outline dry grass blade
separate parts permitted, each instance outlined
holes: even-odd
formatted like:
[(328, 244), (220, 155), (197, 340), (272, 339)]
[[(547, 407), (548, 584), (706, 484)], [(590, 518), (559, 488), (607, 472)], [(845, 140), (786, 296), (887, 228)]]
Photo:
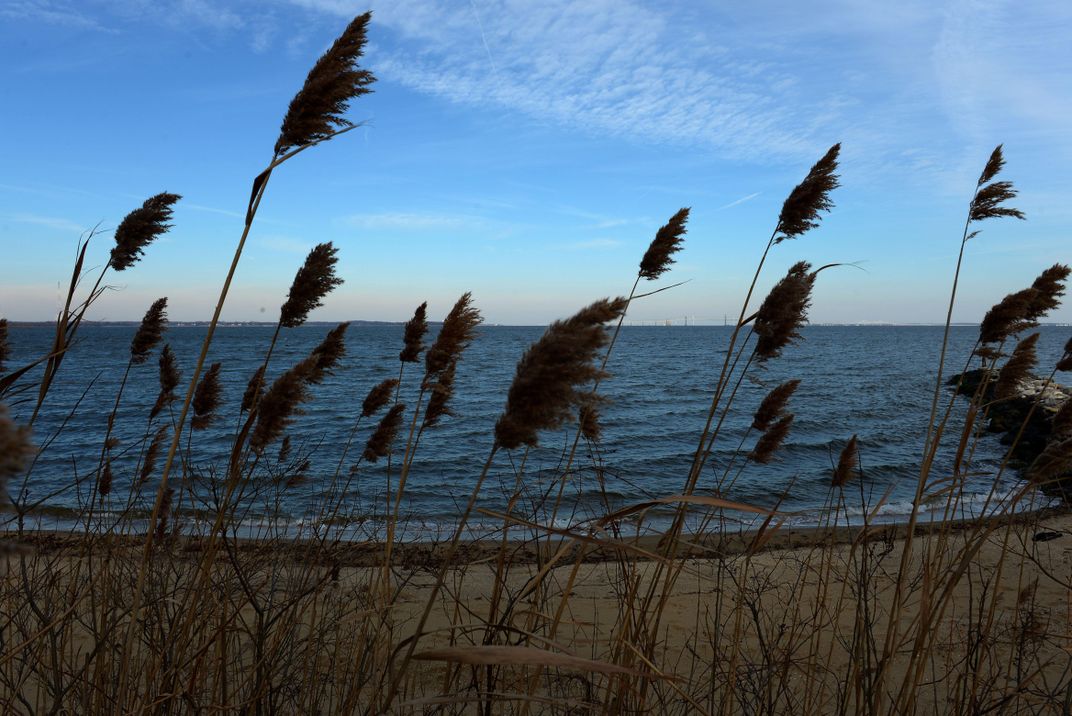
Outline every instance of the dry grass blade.
[(330, 137), (335, 129), (351, 125), (342, 115), (347, 110), (352, 99), (372, 91), (367, 87), (376, 80), (371, 73), (358, 67), (357, 63), (364, 51), (367, 27), (372, 13), (365, 13), (356, 17), (311, 69), (303, 86), (291, 101), (283, 121), (275, 149), (277, 156), (292, 147), (301, 147)]
[(476, 645), (472, 646), (447, 647), (420, 652), (414, 655), (413, 659), (427, 661), (442, 661), (467, 665), (536, 666), (567, 669), (608, 674), (625, 674), (645, 678), (654, 678), (651, 674), (607, 662), (583, 658), (567, 654), (558, 653), (534, 647), (514, 646), (487, 646)]
[(322, 305), (324, 297), (344, 281), (335, 275), (338, 250), (329, 242), (316, 245), (308, 254), (303, 265), (296, 274), (286, 301), (281, 308), (279, 322), (283, 327), (290, 328), (302, 325), (307, 319), (309, 313)]
[(834, 206), (828, 195), (840, 185), (836, 172), (841, 143), (832, 146), (820, 160), (813, 166), (804, 180), (794, 188), (783, 204), (779, 219), (775, 244), (801, 235), (818, 226), (821, 219), (820, 213), (829, 210)]
[(603, 324), (621, 317), (627, 305), (626, 299), (620, 297), (615, 299), (602, 299), (583, 309), (569, 319), (552, 323), (542, 337), (529, 348), (519, 361), (507, 398), (505, 410), (495, 425), (496, 444), (510, 450), (522, 445), (537, 446), (539, 431), (557, 428), (574, 417), (573, 410), (587, 403), (586, 392), (577, 389), (602, 377), (604, 373), (592, 363), (609, 339)]
[(115, 246), (111, 251), (109, 264), (115, 271), (123, 271), (137, 262), (143, 254), (144, 250), (150, 243), (169, 229), (174, 204), (182, 197), (178, 195), (165, 192), (146, 199), (141, 207), (130, 212), (121, 222), (115, 232)]
[(645, 253), (640, 264), (639, 276), (648, 280), (654, 280), (667, 271), (674, 262), (673, 254), (681, 250), (690, 209), (686, 207), (675, 213), (667, 223), (658, 230), (656, 236)]
[(606, 515), (599, 520), (600, 524), (607, 524), (660, 505), (683, 504), (746, 512), (762, 515), (768, 515), (773, 514), (771, 510), (747, 504), (705, 495), (671, 495), (631, 505), (620, 509)]

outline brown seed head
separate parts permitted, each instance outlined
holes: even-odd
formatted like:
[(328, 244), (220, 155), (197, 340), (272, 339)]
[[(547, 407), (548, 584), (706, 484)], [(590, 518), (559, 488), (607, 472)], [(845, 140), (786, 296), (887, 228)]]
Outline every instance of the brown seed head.
[(436, 378), (435, 382), (428, 386), (430, 395), (423, 422), (424, 427), (433, 427), (444, 417), (454, 416), (454, 414), (448, 405), (453, 395), (455, 373), (457, 362), (453, 360)]
[(793, 379), (782, 384), (770, 391), (760, 404), (754, 415), (752, 427), (758, 430), (767, 430), (773, 421), (782, 415), (789, 400), (801, 382), (799, 379)]
[(690, 209), (686, 207), (681, 209), (671, 217), (667, 224), (660, 228), (642, 259), (639, 272), (640, 276), (648, 280), (652, 280), (657, 278), (667, 271), (674, 262), (673, 254), (681, 250)]
[(161, 500), (160, 509), (154, 535), (156, 542), (162, 542), (167, 536), (167, 527), (172, 515), (171, 513), (174, 495), (174, 488), (169, 488), (164, 491)]
[(1002, 400), (1015, 397), (1020, 383), (1029, 376), (1037, 362), (1036, 347), (1040, 333), (1034, 333), (1018, 343), (1011, 356), (1000, 371), (994, 390), (995, 398)]
[(182, 197), (178, 195), (164, 192), (145, 200), (141, 207), (130, 212), (121, 222), (115, 232), (116, 246), (111, 250), (110, 265), (115, 271), (123, 271), (138, 261), (149, 244), (169, 229), (174, 204)]
[(300, 404), (308, 399), (308, 376), (315, 366), (315, 359), (308, 357), (278, 377), (264, 394), (257, 406), (257, 420), (250, 439), (250, 448), (259, 455), (270, 444), (280, 437), (284, 431), (292, 422)]
[(753, 450), (748, 457), (757, 463), (766, 464), (772, 460), (774, 454), (787, 436), (794, 418), (793, 414), (786, 414), (771, 426), (758, 440)]
[(155, 469), (157, 460), (168, 434), (168, 428), (166, 425), (158, 428), (145, 454), (140, 473), (139, 480), (140, 485), (145, 484), (151, 476)]
[(286, 301), (281, 308), (280, 323), (283, 327), (290, 328), (302, 325), (307, 319), (309, 313), (316, 308), (321, 306), (325, 296), (344, 281), (334, 274), (337, 261), (337, 249), (329, 242), (316, 245), (310, 252), (303, 265), (296, 274)]
[(191, 421), (192, 429), (199, 430), (208, 427), (215, 418), (215, 412), (219, 406), (221, 399), (221, 392), (220, 379), (221, 363), (217, 362), (212, 364), (202, 377), (196, 389), (192, 402), (194, 416)]
[(1003, 157), (1002, 146), (1004, 146), (999, 144), (993, 151), (978, 181), (977, 186), (981, 186), (990, 181), (999, 173), (1004, 166), (1005, 162)]
[(265, 370), (265, 366), (263, 364), (254, 374), (249, 381), (243, 395), (239, 411), (243, 413), (251, 411), (255, 405), (259, 403), (263, 390)]
[(1045, 270), (1035, 279), (1031, 287), (1037, 291), (1036, 296), (1030, 307), (1028, 319), (1038, 321), (1050, 312), (1060, 306), (1061, 300), (1065, 292), (1065, 282), (1072, 271), (1068, 266), (1061, 264), (1054, 264), (1053, 266)]
[(345, 354), (345, 334), (350, 322), (343, 322), (329, 332), (322, 341), (311, 353), (310, 357), (313, 361), (307, 380), (311, 384), (319, 384), (325, 377), (329, 376)]
[(364, 400), (362, 406), (361, 417), (369, 417), (380, 410), (387, 405), (391, 398), (399, 383), (398, 379), (387, 379), (378, 384), (371, 389)]
[(180, 376), (174, 354), (169, 345), (165, 345), (159, 359), (159, 378), (160, 392), (156, 402), (150, 412), (150, 419), (155, 417), (169, 404), (175, 399), (175, 390), (180, 380)]
[(988, 311), (981, 322), (979, 342), (983, 344), (1003, 342), (1012, 336), (1036, 325), (1030, 318), (1033, 306), (1038, 302), (1038, 291), (1032, 287), (1005, 296), (1002, 300)]
[(420, 353), (424, 350), (423, 339), (429, 327), (426, 318), (427, 302), (423, 302), (415, 311), (413, 317), (404, 326), (404, 347), (399, 356), (401, 362), (418, 362)]
[(854, 434), (841, 452), (837, 467), (834, 469), (832, 477), (832, 485), (835, 487), (843, 487), (858, 474), (858, 463), (859, 459), (858, 450), (857, 436)]
[(275, 149), (277, 156), (292, 147), (300, 147), (328, 138), (339, 128), (352, 125), (342, 115), (346, 112), (352, 99), (371, 91), (368, 86), (376, 80), (371, 73), (358, 67), (357, 63), (362, 55), (366, 41), (366, 29), (372, 14), (367, 12), (356, 17), (316, 63), (309, 73), (303, 86), (292, 100), (283, 121)]
[(482, 321), (479, 310), (472, 306), (471, 293), (467, 292), (461, 296), (445, 319), (441, 328), (433, 343), (425, 353), (426, 373), (429, 378), (437, 375), (448, 367), (451, 362), (460, 360), (462, 354), (475, 337), (475, 329)]
[(813, 166), (804, 180), (794, 188), (784, 203), (779, 218), (775, 243), (799, 236), (818, 226), (821, 219), (820, 213), (831, 209), (833, 204), (828, 195), (839, 186), (838, 175), (834, 173), (837, 168), (840, 143), (832, 146), (822, 158)]
[(30, 440), (30, 428), (17, 425), (9, 417), (7, 406), (0, 404), (0, 504), (6, 503), (7, 499), (6, 485), (9, 479), (23, 474), (36, 450)]
[(291, 450), (291, 439), (289, 435), (285, 435), (281, 443), (277, 458), (277, 462), (284, 463), (288, 460)]
[(502, 448), (513, 449), (522, 445), (537, 446), (539, 431), (557, 428), (573, 417), (573, 411), (586, 403), (586, 393), (578, 389), (604, 375), (592, 362), (609, 340), (603, 324), (621, 317), (627, 303), (624, 298), (598, 300), (568, 319), (552, 323), (543, 336), (528, 349), (519, 361), (507, 398), (505, 410), (495, 425), (496, 442)]
[(145, 314), (136, 332), (131, 344), (131, 359), (134, 364), (140, 364), (146, 362), (150, 353), (160, 341), (167, 326), (167, 297), (159, 299), (152, 304)]
[(759, 308), (753, 329), (757, 336), (756, 356), (762, 361), (778, 356), (785, 347), (800, 337), (798, 329), (807, 319), (807, 311), (810, 306), (812, 291), (815, 279), (815, 273), (809, 273), (810, 264), (802, 261), (795, 264), (790, 268), (786, 276), (774, 286)]
[(111, 490), (114, 478), (112, 469), (111, 458), (107, 458), (97, 485), (98, 494), (102, 496), (107, 496)]
[(395, 405), (384, 415), (373, 434), (369, 438), (362, 457), (367, 461), (375, 463), (381, 458), (387, 456), (395, 439), (402, 421), (405, 406), (399, 403)]
[(602, 431), (602, 427), (600, 421), (600, 413), (595, 400), (582, 404), (579, 411), (579, 423), (582, 436), (587, 440), (594, 443), (601, 441)]

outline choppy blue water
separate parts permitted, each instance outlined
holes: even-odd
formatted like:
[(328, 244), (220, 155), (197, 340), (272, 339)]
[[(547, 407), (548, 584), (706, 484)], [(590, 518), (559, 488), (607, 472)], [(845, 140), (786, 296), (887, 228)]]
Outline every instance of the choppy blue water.
[[(790, 406), (796, 417), (788, 440), (772, 465), (746, 463), (728, 496), (739, 501), (801, 513), (804, 522), (820, 513), (827, 498), (831, 466), (848, 437), (857, 433), (864, 467), (863, 485), (872, 503), (891, 489), (882, 513), (893, 516), (907, 512), (918, 471), (941, 339), (941, 327), (889, 327), (809, 326), (802, 330), (803, 340), (764, 367), (754, 367), (742, 387), (700, 485), (709, 489), (720, 479), (742, 440), (747, 452), (757, 435), (745, 433), (753, 410), (767, 390), (792, 377), (803, 381)], [(610, 401), (603, 409), (604, 438), (594, 454), (584, 449), (578, 455), (570, 502), (578, 511), (560, 517), (567, 520), (651, 497), (679, 493), (688, 472), (730, 334), (728, 327), (624, 327), (608, 367), (613, 376), (600, 390)], [(402, 511), (427, 529), (449, 524), (466, 498), (491, 448), (493, 429), (520, 354), (543, 333), (540, 327), (484, 327), (457, 370), (454, 416), (422, 436)], [(34, 430), (37, 443), (46, 446), (25, 483), (10, 486), (25, 502), (73, 508), (85, 503), (90, 485), (80, 481), (96, 469), (107, 418), (126, 364), (133, 327), (87, 326), (65, 363)], [(309, 480), (283, 492), (278, 502), (263, 496), (250, 498), (249, 516), (275, 511), (294, 521), (306, 519), (338, 468), (345, 443), (369, 387), (398, 373), (402, 326), (353, 325), (347, 333), (347, 355), (337, 373), (313, 390), (314, 398), (289, 431), (295, 451), (310, 458)], [(221, 362), (224, 391), (223, 417), (210, 429), (195, 435), (186, 473), (208, 475), (226, 459), (235, 429), (240, 398), (272, 337), (272, 327), (221, 327), (208, 360)], [(158, 391), (155, 357), (133, 371), (119, 408), (115, 434), (119, 441), (114, 502), (128, 494), (147, 433), (147, 417)], [(554, 484), (555, 469), (572, 441), (571, 431), (542, 434), (540, 448), (528, 454), (521, 480), (531, 500)], [(353, 517), (382, 515), (386, 464), (363, 464), (352, 480), (346, 509)], [(271, 363), (270, 378), (307, 355), (330, 327), (308, 326), (284, 331)], [(982, 497), (989, 491), (1004, 452), (996, 436), (987, 435), (976, 450), (968, 492)], [(501, 453), (494, 463), (484, 503), (494, 509), (512, 489), (522, 455)], [(165, 334), (183, 369), (182, 393), (205, 332), (203, 327), (173, 327)], [(51, 328), (12, 327), (13, 367), (47, 352)], [(975, 327), (953, 327), (946, 375), (961, 371), (978, 331)], [(1042, 327), (1039, 349), (1041, 367), (1053, 366), (1072, 328)], [(376, 423), (364, 421), (341, 471), (345, 479)], [(416, 398), (419, 377), (410, 363), (400, 399), (411, 406)], [(33, 401), (14, 406), (15, 415), (27, 419)], [(999, 487), (1006, 491), (1017, 481), (1010, 473)], [(956, 446), (949, 445), (938, 465), (939, 472)], [(954, 426), (965, 407), (959, 401), (954, 412)]]

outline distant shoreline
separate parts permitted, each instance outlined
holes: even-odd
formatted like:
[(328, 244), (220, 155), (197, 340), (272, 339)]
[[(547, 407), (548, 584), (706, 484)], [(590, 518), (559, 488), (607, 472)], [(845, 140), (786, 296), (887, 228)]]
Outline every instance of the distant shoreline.
[[(943, 327), (945, 323), (894, 323), (872, 322), (813, 322), (803, 326), (804, 329), (819, 327), (896, 328), (903, 327)], [(685, 325), (677, 323), (665, 324), (656, 319), (623, 323), (624, 328), (647, 327), (695, 328), (693, 327), (710, 328), (730, 327), (722, 324), (712, 322)], [(276, 321), (220, 321), (217, 327), (254, 327), (275, 328)], [(137, 327), (141, 321), (93, 321), (85, 320), (82, 325), (96, 327)], [(406, 321), (392, 321), (349, 319), (349, 324), (357, 326), (403, 326)], [(8, 325), (12, 328), (55, 327), (55, 321), (27, 321), (9, 320)], [(211, 321), (188, 321), (170, 320), (169, 327), (207, 327)], [(542, 328), (549, 324), (527, 324), (487, 323), (484, 327), (530, 328)], [(333, 327), (344, 321), (307, 321), (303, 326), (316, 327)], [(1063, 328), (1072, 327), (1071, 323), (1040, 323), (1038, 327), (1055, 328)], [(978, 322), (953, 322), (951, 327), (978, 327)], [(429, 325), (441, 325), (442, 321), (428, 321)]]

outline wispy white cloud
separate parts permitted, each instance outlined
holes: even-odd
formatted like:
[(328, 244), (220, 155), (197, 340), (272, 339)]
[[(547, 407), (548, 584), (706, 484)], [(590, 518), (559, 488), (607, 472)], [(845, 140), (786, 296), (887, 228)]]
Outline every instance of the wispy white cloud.
[(60, 231), (81, 234), (90, 227), (84, 226), (68, 219), (60, 217), (43, 216), (23, 213), (16, 213), (5, 217), (7, 220), (19, 223), (41, 226)]
[(407, 213), (373, 213), (369, 214), (356, 214), (343, 217), (337, 220), (339, 224), (355, 228), (379, 230), (420, 231), (434, 229), (456, 229), (482, 226), (486, 223), (480, 218), (461, 215), (446, 215)]
[(756, 192), (737, 199), (722, 206), (718, 207), (717, 211), (725, 210), (743, 204), (760, 196), (760, 192)]
[(623, 245), (621, 241), (607, 238), (599, 238), (570, 244), (566, 248), (570, 250), (587, 250), (610, 249)]
[(110, 32), (114, 31), (103, 25), (95, 19), (78, 10), (74, 5), (56, 0), (11, 0), (0, 7), (0, 18), (11, 20), (37, 22), (83, 29)]

